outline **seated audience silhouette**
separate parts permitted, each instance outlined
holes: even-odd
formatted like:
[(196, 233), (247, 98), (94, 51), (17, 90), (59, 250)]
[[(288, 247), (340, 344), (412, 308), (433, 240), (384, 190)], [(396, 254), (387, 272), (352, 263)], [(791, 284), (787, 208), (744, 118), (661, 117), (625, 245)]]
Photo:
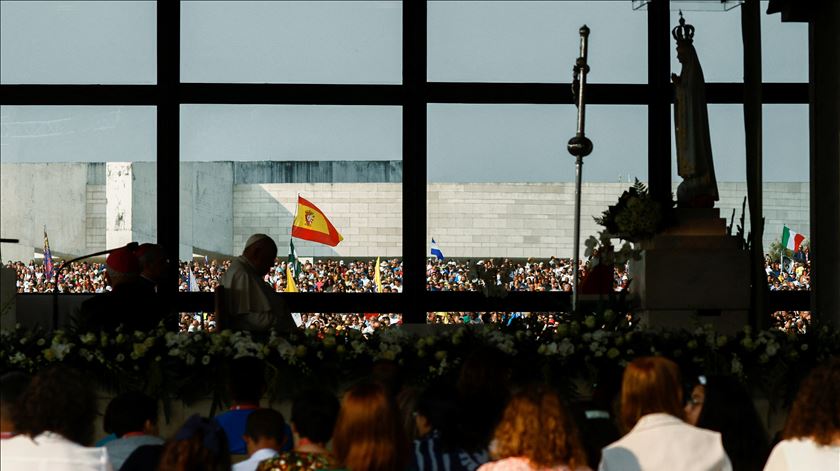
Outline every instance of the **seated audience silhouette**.
[(15, 423), (14, 417), (20, 398), (31, 380), (30, 376), (24, 373), (16, 371), (12, 371), (4, 374), (0, 378), (0, 439), (8, 439), (18, 434), (18, 427)]
[(685, 406), (687, 422), (698, 427), (720, 433), (725, 451), (731, 462), (734, 471), (748, 471), (761, 470), (769, 452), (767, 436), (760, 418), (749, 393), (741, 382), (734, 377), (713, 375), (704, 378), (706, 384), (698, 384), (693, 387), (691, 395)]
[[(265, 363), (261, 360), (251, 357), (246, 357), (232, 361), (230, 366), (228, 386), (232, 401), (229, 410), (218, 415), (214, 419), (224, 430), (227, 436), (229, 453), (236, 455), (244, 455), (248, 452), (244, 438), (247, 420), (255, 410), (260, 409), (260, 399), (265, 391)], [(287, 440), (282, 447), (282, 451), (292, 450), (291, 440)], [(291, 428), (284, 422), (284, 435), (291, 437)]]
[(643, 470), (648, 471), (670, 470), (697, 471), (725, 471), (733, 469), (724, 450), (719, 433), (701, 429), (683, 422), (682, 386), (679, 368), (673, 361), (660, 357), (643, 357), (635, 360), (626, 367), (623, 377), (621, 397), (621, 423), (629, 431), (626, 435), (603, 450), (599, 470), (606, 471), (618, 470), (625, 471)]
[(108, 450), (109, 457), (115, 469), (120, 469), (127, 458), (138, 448), (145, 445), (162, 445), (165, 441), (157, 436), (158, 432), (157, 417), (157, 402), (143, 393), (137, 392), (128, 392), (115, 397), (109, 404), (106, 410), (106, 414), (109, 418), (110, 430), (116, 435), (117, 439), (107, 442), (104, 447)]
[(331, 439), (339, 411), (339, 403), (334, 394), (324, 390), (310, 389), (302, 392), (293, 402), (291, 416), (291, 424), (293, 432), (297, 439), (292, 451), (281, 452), (278, 456), (261, 462), (257, 471), (304, 471), (335, 468), (336, 464), (334, 457), (327, 449), (327, 444)]
[(215, 422), (196, 414), (190, 417), (176, 433), (174, 437), (165, 443), (157, 470), (162, 471), (190, 471), (194, 470), (213, 471), (231, 471), (231, 459), (224, 430)]
[(498, 460), (481, 466), (478, 471), (551, 471), (590, 470), (586, 465), (586, 453), (580, 441), (576, 427), (557, 393), (544, 386), (533, 386), (513, 395), (504, 412), (501, 421), (495, 431), (491, 455)]
[(454, 394), (454, 387), (446, 382), (439, 381), (432, 384), (419, 394), (413, 415), (417, 439), (413, 441), (413, 469), (421, 470), (436, 469), (444, 471), (474, 471), (482, 464), (489, 460), (489, 455), (485, 449), (475, 452), (468, 452), (459, 446), (458, 406)]
[(62, 365), (44, 369), (36, 375), (23, 393), (15, 415), (15, 423), (21, 434), (3, 441), (0, 456), (0, 468), (4, 471), (27, 471), (35, 469), (78, 471), (109, 471), (113, 469), (105, 448), (90, 448), (85, 445), (92, 443), (96, 413), (96, 398), (89, 379), (84, 377), (77, 371)]
[(250, 457), (246, 460), (233, 465), (233, 471), (255, 471), (260, 463), (264, 460), (277, 456), (281, 448), (286, 442), (291, 441), (291, 437), (285, 434), (286, 424), (282, 414), (272, 409), (258, 409), (250, 414), (247, 419), (245, 432), (243, 438), (246, 444), (247, 452)]
[(824, 364), (816, 367), (801, 384), (799, 391), (790, 411), (782, 434), (783, 440), (774, 447), (766, 464), (765, 471), (786, 471), (835, 470), (840, 469), (840, 398), (840, 357), (833, 357)]
[(337, 460), (342, 467), (354, 471), (398, 471), (406, 469), (408, 462), (408, 443), (404, 433), (396, 405), (388, 396), (384, 387), (376, 383), (361, 383), (350, 388), (345, 394), (342, 402), (333, 437), (333, 448)]

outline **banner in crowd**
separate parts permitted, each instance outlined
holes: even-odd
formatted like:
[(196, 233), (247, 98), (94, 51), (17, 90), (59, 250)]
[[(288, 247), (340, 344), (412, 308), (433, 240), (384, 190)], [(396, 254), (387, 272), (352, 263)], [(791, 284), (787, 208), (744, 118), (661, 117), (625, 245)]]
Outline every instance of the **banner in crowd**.
[(294, 219), (291, 232), (292, 237), (311, 241), (331, 246), (336, 246), (344, 239), (321, 210), (316, 206), (302, 197), (298, 196), (298, 202), (295, 219)]
[(54, 271), (54, 264), (49, 244), (47, 233), (45, 226), (44, 227), (44, 260), (43, 262), (44, 266), (45, 280), (52, 280), (55, 274)]
[(375, 268), (375, 273), (374, 275), (376, 287), (376, 293), (382, 293), (383, 291), (381, 279), (380, 257), (377, 257)]
[(295, 248), (292, 239), (290, 239), (290, 250), (286, 265), (286, 292), (298, 292), (295, 280), (301, 271), (301, 266), (297, 256)]
[(445, 258), (433, 237), (431, 241), (431, 246), (430, 255), (435, 256), (438, 260), (442, 260)]

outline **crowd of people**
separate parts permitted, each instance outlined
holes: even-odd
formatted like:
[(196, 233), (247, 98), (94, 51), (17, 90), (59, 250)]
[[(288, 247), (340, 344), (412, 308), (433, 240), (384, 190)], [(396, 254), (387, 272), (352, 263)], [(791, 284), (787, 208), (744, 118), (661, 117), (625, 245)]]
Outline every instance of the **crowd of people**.
[[(477, 291), (488, 285), (500, 286), (509, 291), (572, 291), (572, 268), (570, 260), (552, 257), (547, 260), (533, 260), (518, 261), (509, 259), (463, 260), (448, 260), (428, 259), (426, 269), (427, 289), (431, 291)], [(320, 259), (303, 262), (295, 283), (300, 292), (375, 292), (377, 288), (375, 280), (375, 260), (353, 260)], [(203, 259), (180, 263), (179, 290), (183, 292), (193, 291), (212, 292), (220, 285), (220, 280), (231, 264), (231, 260)], [(74, 262), (62, 270), (57, 281), (61, 293), (101, 293), (109, 289), (105, 276), (105, 264), (94, 262)], [(784, 266), (768, 257), (764, 266), (770, 291), (810, 290), (810, 261), (804, 260), (786, 261)], [(54, 291), (54, 280), (47, 280), (43, 263), (32, 261), (27, 262), (7, 262), (6, 266), (17, 272), (16, 288), (18, 293), (44, 293)], [(402, 292), (402, 262), (398, 258), (380, 261), (380, 278), (383, 292)], [(278, 258), (264, 280), (278, 293), (286, 290), (286, 261)], [(613, 288), (617, 291), (625, 290), (632, 279), (625, 266), (617, 266), (614, 271)], [(581, 269), (585, 273), (585, 266), (582, 262)]]
[[(458, 371), (424, 384), (402, 376), (398, 362), (383, 360), (372, 365), (367, 375), (336, 391), (323, 384), (299, 387), (292, 400), (288, 418), (263, 400), (267, 389), (265, 362), (249, 356), (234, 360), (221, 380), (228, 386), (228, 409), (213, 417), (192, 414), (174, 433), (160, 437), (158, 401), (138, 391), (123, 392), (111, 400), (100, 419), (93, 383), (76, 370), (58, 366), (46, 368), (32, 377), (20, 372), (6, 372), (0, 379), (2, 450), (0, 465), (4, 471), (32, 470), (289, 471), (339, 470), (356, 471), (587, 471), (638, 470), (733, 471), (840, 470), (840, 358), (831, 358), (813, 367), (802, 382), (780, 433), (769, 435), (744, 384), (732, 377), (717, 375), (690, 377), (673, 361), (662, 356), (636, 358), (620, 373), (602, 371), (589, 399), (570, 401), (559, 390), (537, 379), (514, 375), (515, 364), (497, 350), (483, 346), (465, 357)], [(97, 419), (108, 436), (94, 437)]]
[[(435, 291), (476, 291), (490, 288), (511, 291), (572, 291), (572, 266), (570, 260), (552, 257), (546, 260), (485, 259), (481, 260), (448, 260), (428, 259), (426, 269), (427, 290)], [(296, 289), (302, 292), (376, 292), (379, 288), (376, 282), (376, 260), (355, 260), (317, 259), (303, 261), (297, 270)], [(213, 292), (220, 286), (223, 275), (228, 271), (232, 263), (230, 259), (219, 260), (203, 258), (179, 263), (179, 291)], [(810, 260), (806, 251), (792, 259), (786, 259), (784, 265), (768, 256), (764, 265), (770, 291), (810, 290)], [(74, 262), (58, 273), (58, 290), (67, 293), (101, 293), (111, 290), (105, 275), (105, 264), (94, 262)], [(327, 315), (305, 314), (306, 318), (297, 325), (303, 328), (368, 330), (401, 323), (395, 317), (354, 314)], [(560, 320), (550, 313), (456, 313), (437, 312), (428, 314), (428, 323), (461, 324), (510, 321), (512, 316), (537, 316), (549, 325)], [(17, 272), (16, 288), (19, 293), (45, 293), (54, 291), (54, 281), (47, 279), (43, 263), (8, 262), (6, 266)], [(380, 262), (379, 278), (382, 292), (402, 292), (403, 265), (400, 259), (387, 259)], [(804, 331), (810, 322), (810, 311), (780, 311), (773, 314), (775, 324), (785, 331)], [(217, 322), (211, 313), (185, 313), (180, 316), (180, 331), (215, 330)], [(286, 260), (278, 258), (263, 279), (275, 292), (286, 291)], [(624, 266), (617, 266), (613, 273), (613, 290), (618, 291), (626, 290), (632, 278)]]

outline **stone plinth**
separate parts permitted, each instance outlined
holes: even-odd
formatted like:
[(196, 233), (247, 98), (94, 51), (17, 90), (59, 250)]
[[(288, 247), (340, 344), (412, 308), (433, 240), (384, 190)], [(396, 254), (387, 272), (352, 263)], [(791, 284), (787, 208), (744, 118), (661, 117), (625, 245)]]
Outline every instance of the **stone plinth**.
[(639, 301), (642, 323), (650, 327), (683, 328), (710, 323), (725, 331), (736, 331), (746, 323), (750, 300), (749, 252), (740, 248), (738, 237), (726, 235), (726, 220), (719, 217), (718, 209), (678, 209), (677, 224), (652, 239), (641, 244), (643, 249), (641, 260), (630, 263), (630, 272), (632, 277), (631, 292)]

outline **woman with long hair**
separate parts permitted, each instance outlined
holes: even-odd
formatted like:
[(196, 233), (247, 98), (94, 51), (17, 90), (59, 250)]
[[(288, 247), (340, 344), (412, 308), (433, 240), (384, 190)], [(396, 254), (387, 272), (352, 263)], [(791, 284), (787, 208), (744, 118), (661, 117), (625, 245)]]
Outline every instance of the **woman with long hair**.
[(498, 460), (481, 466), (478, 471), (529, 471), (542, 470), (551, 471), (590, 470), (586, 465), (586, 453), (580, 441), (576, 427), (557, 393), (544, 386), (532, 386), (524, 391), (514, 394), (503, 413), (502, 418), (495, 431), (491, 455)]
[(772, 451), (764, 469), (770, 471), (840, 469), (840, 357), (833, 357), (829, 361), (813, 370), (800, 386), (799, 392), (791, 408), (782, 435), (783, 439)]
[(397, 407), (387, 394), (386, 390), (382, 385), (375, 383), (362, 383), (352, 387), (345, 393), (333, 435), (333, 449), (335, 457), (342, 466), (351, 471), (398, 471), (406, 469), (408, 461), (408, 444)]
[(662, 357), (643, 357), (635, 360), (626, 367), (622, 383), (620, 418), (624, 429), (629, 431), (625, 436), (604, 449), (599, 470), (643, 470), (724, 471), (733, 469), (724, 450), (719, 433), (694, 427), (683, 421), (682, 389), (679, 368), (673, 361)]
[(685, 407), (687, 422), (698, 427), (720, 433), (725, 450), (732, 463), (734, 471), (754, 471), (762, 469), (769, 450), (767, 436), (751, 397), (742, 383), (732, 376), (712, 375), (695, 385)]

